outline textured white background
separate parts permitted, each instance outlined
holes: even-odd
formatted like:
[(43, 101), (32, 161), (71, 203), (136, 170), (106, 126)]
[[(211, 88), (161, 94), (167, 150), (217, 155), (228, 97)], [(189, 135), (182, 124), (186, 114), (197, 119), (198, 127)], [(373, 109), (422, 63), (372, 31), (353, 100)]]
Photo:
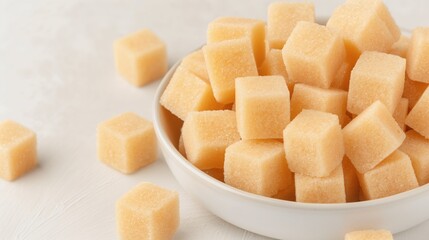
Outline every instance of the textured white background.
[[(140, 181), (149, 181), (179, 191), (181, 195), (181, 226), (175, 239), (266, 239), (239, 229), (210, 214), (197, 202), (187, 196), (173, 178), (162, 157), (155, 163), (133, 175), (125, 176), (101, 164), (96, 158), (95, 145), (95, 126), (101, 121), (126, 111), (134, 111), (151, 120), (153, 97), (158, 82), (141, 89), (136, 89), (117, 76), (113, 65), (112, 46), (114, 39), (144, 27), (152, 28), (167, 43), (170, 65), (204, 42), (206, 25), (213, 18), (223, 15), (243, 16), (265, 19), (267, 6), (270, 1), (166, 0), (152, 0), (138, 1), (116, 0), (97, 1), (79, 0), (58, 1), (50, 0), (0, 0), (0, 119), (10, 118), (18, 121), (38, 132), (39, 168), (15, 182), (11, 183), (0, 180), (0, 239), (116, 239), (114, 204), (119, 197)], [(429, 26), (429, 2), (424, 0), (407, 1), (389, 0), (387, 4), (401, 27), (410, 29), (419, 25)], [(429, 240), (429, 221), (397, 236), (395, 240)], [(340, 1), (322, 1), (316, 1), (317, 16), (327, 16)]]

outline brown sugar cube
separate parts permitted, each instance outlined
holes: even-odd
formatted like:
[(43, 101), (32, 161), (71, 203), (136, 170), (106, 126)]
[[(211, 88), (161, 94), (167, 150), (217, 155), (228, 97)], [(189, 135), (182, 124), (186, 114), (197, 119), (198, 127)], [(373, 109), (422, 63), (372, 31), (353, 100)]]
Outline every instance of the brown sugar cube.
[(225, 179), (225, 183), (242, 190), (261, 195), (270, 197), (285, 189), (288, 183), (292, 182), (292, 174), (288, 168), (282, 143), (275, 140), (243, 140), (231, 145), (226, 149), (224, 171)]
[(303, 83), (316, 86), (323, 88), (329, 88), (338, 70), (341, 66), (345, 59), (345, 51), (342, 39), (337, 35), (332, 33), (324, 26), (314, 23), (301, 21), (297, 23), (282, 51), (283, 55), (283, 59), (290, 79), (296, 83)]
[(147, 84), (162, 77), (167, 70), (168, 63), (167, 62), (167, 53), (165, 44), (153, 32), (148, 29), (143, 29), (143, 30), (136, 32), (118, 40), (114, 44), (114, 50), (117, 70), (122, 76), (132, 84), (139, 87)]
[(260, 76), (258, 77), (245, 77), (236, 79), (236, 104), (237, 122), (238, 130), (242, 139), (281, 139), (283, 130), (290, 121), (290, 104), (289, 91), (282, 76)]
[(353, 66), (352, 64), (346, 61), (347, 62), (344, 62), (338, 70), (331, 85), (331, 88), (341, 89), (347, 91), (348, 92), (351, 73)]
[(215, 111), (211, 111), (191, 112), (188, 116), (184, 123), (182, 130), (183, 139), (187, 157), (187, 159), (197, 167), (202, 170), (217, 168), (223, 168), (224, 162), (225, 149), (230, 145), (240, 140), (240, 136), (237, 129), (236, 115), (234, 111), (226, 110), (219, 110)]
[(34, 132), (18, 123), (10, 120), (7, 120), (0, 122), (0, 178), (10, 181), (12, 181), (18, 178), (33, 169), (37, 164), (36, 134)]
[(399, 149), (405, 153), (410, 157), (419, 185), (424, 185), (429, 183), (429, 141), (419, 134), (413, 130), (409, 130), (406, 134), (406, 138), (402, 144)]
[(344, 148), (342, 132), (339, 123), (338, 116), (328, 113), (312, 110), (304, 110), (294, 118), (295, 119), (288, 124), (284, 131), (284, 145), (288, 163), (289, 169), (293, 172), (315, 177), (324, 177), (329, 176), (334, 169), (341, 163), (344, 155)]
[(415, 105), (420, 98), (421, 96), (428, 86), (428, 84), (411, 80), (406, 76), (405, 82), (404, 86), (403, 97), (409, 100), (409, 110), (411, 110)]
[(341, 35), (344, 41), (347, 52), (348, 61), (354, 62), (358, 59), (360, 54), (365, 51), (370, 51), (389, 52), (393, 44), (399, 40), (401, 34), (399, 29), (382, 0), (349, 0), (337, 7), (329, 19), (326, 26), (331, 30)]
[(415, 105), (411, 110), (407, 116), (405, 122), (405, 124), (412, 128), (414, 130), (422, 135), (426, 138), (429, 139), (429, 125), (427, 121), (429, 118), (429, 88), (427, 88), (422, 95)]
[(289, 37), (292, 31), (296, 25), (299, 21), (315, 22), (315, 13), (314, 4), (310, 3), (295, 3), (278, 1), (270, 4), (268, 8), (267, 27), (267, 37), (270, 48), (275, 49), (282, 49)]
[(409, 46), (411, 42), (411, 39), (408, 37), (404, 35), (401, 35), (400, 39), (395, 43), (392, 46), (392, 50), (391, 48), (390, 54), (396, 55), (402, 57), (402, 58), (406, 58)]
[(179, 66), (176, 70), (160, 99), (160, 104), (182, 120), (185, 120), (188, 114), (193, 111), (214, 110), (222, 109), (224, 106), (215, 100), (212, 89), (209, 83), (206, 82), (181, 66)]
[(282, 76), (285, 80), (288, 87), (290, 94), (293, 90), (294, 83), (289, 79), (283, 60), (282, 54), (282, 50), (278, 49), (270, 49), (266, 56), (265, 60), (259, 69), (259, 72), (261, 76), (269, 76), (278, 75)]
[(335, 170), (331, 172), (329, 176), (323, 177), (315, 177), (307, 176), (303, 174), (295, 173), (296, 202), (317, 203), (345, 203), (346, 199), (344, 179), (343, 171), (341, 163)]
[(405, 134), (385, 106), (380, 101), (376, 101), (355, 118), (346, 126), (343, 129), (343, 133), (345, 148), (345, 152), (347, 156), (351, 161), (358, 172), (365, 173), (373, 168), (400, 146), (405, 138)]
[(390, 232), (386, 230), (362, 230), (360, 231), (356, 231), (350, 232), (345, 235), (345, 240), (393, 240), (393, 236), (392, 236), (391, 232)]
[(395, 119), (400, 127), (404, 130), (406, 129), (405, 122), (406, 117), (408, 113), (408, 107), (409, 103), (408, 99), (404, 98), (401, 98), (401, 99), (395, 110), (393, 114), (394, 119)]
[(203, 52), (201, 48), (200, 50), (195, 51), (188, 55), (184, 58), (183, 59), (180, 65), (184, 68), (191, 72), (201, 79), (208, 83), (209, 83), (209, 78), (207, 70)]
[(216, 168), (212, 169), (204, 170), (205, 173), (214, 178), (222, 182), (224, 182), (224, 169), (219, 169)]
[(251, 41), (247, 38), (241, 38), (243, 39), (228, 40), (209, 44), (204, 47), (203, 48), (205, 58), (210, 81), (214, 94), (215, 99), (219, 102), (225, 104), (233, 103), (235, 99), (235, 78), (239, 77), (254, 76), (258, 76), (258, 73), (255, 61), (253, 55)]
[(158, 151), (157, 146), (157, 141), (152, 123), (134, 113), (128, 112), (101, 123), (97, 126), (97, 150), (98, 158), (104, 163), (123, 173), (128, 174), (132, 173), (156, 160)]
[(407, 73), (410, 78), (415, 81), (421, 81), (419, 82), (429, 83), (429, 27), (420, 27), (413, 30), (411, 41), (407, 55)]
[(177, 192), (165, 189), (150, 183), (145, 182), (138, 185), (132, 189), (117, 201), (116, 206), (116, 217), (117, 227), (120, 239), (125, 240), (157, 239), (164, 240), (172, 239), (178, 229), (180, 220), (179, 211), (179, 197)]
[(252, 49), (256, 64), (259, 66), (261, 65), (265, 57), (265, 23), (261, 20), (245, 18), (233, 17), (220, 17), (211, 22), (208, 26), (207, 33), (207, 43), (209, 44), (222, 41), (243, 38), (248, 38), (251, 42)]
[(358, 114), (376, 101), (379, 100), (386, 106), (390, 113), (394, 112), (401, 98), (403, 92), (405, 77), (405, 59), (399, 57), (394, 55), (376, 52), (364, 52), (360, 57), (352, 71), (351, 75), (347, 105), (347, 110), (354, 114)]
[(346, 197), (346, 201), (349, 202), (355, 202), (359, 201), (359, 194), (360, 188), (356, 170), (353, 165), (347, 157), (345, 156), (342, 163), (344, 178), (345, 189)]
[(408, 155), (398, 150), (396, 150), (379, 164), (377, 166), (363, 174), (358, 174), (359, 181), (365, 198), (371, 200), (389, 196), (413, 189), (419, 186), (413, 168), (411, 161)]
[(294, 90), (291, 100), (291, 118), (293, 119), (304, 109), (309, 109), (332, 113), (337, 115), (342, 126), (344, 122), (346, 114), (347, 98), (347, 92), (342, 90), (336, 89), (325, 89), (311, 86), (303, 84), (296, 84)]

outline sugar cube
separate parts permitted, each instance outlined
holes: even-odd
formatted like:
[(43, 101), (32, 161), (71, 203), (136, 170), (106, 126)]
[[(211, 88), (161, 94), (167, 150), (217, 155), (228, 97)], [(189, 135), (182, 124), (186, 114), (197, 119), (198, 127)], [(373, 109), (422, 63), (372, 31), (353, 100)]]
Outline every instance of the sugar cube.
[(408, 107), (409, 103), (408, 99), (404, 98), (401, 98), (401, 99), (395, 110), (393, 114), (394, 119), (395, 119), (400, 127), (404, 130), (406, 129), (405, 124), (405, 120), (408, 113)]
[(243, 140), (231, 145), (226, 149), (224, 171), (225, 179), (225, 183), (245, 191), (265, 196), (272, 196), (285, 189), (288, 183), (292, 182), (292, 174), (288, 168), (282, 143), (275, 140)]
[(147, 28), (134, 33), (117, 40), (114, 44), (114, 50), (117, 70), (122, 76), (132, 84), (140, 87), (162, 77), (167, 70), (168, 63), (167, 60), (167, 55), (165, 43), (161, 41), (157, 35)]
[(237, 129), (237, 123), (235, 111), (225, 110), (218, 110), (216, 111), (211, 111), (191, 112), (185, 120), (182, 130), (183, 139), (187, 157), (190, 162), (200, 169), (204, 170), (216, 168), (220, 169), (224, 167), (224, 161), (225, 149), (230, 145), (240, 140), (240, 136)]
[(34, 168), (37, 164), (36, 134), (31, 130), (16, 122), (9, 120), (0, 122), (0, 178), (10, 181), (12, 181), (20, 177)]
[(209, 83), (209, 77), (208, 75), (203, 52), (201, 48), (200, 50), (195, 51), (183, 58), (181, 63), (180, 65), (184, 68), (191, 72), (201, 79), (208, 83)]
[(393, 240), (393, 236), (392, 235), (389, 231), (385, 230), (363, 230), (359, 231), (356, 231), (350, 232), (345, 235), (345, 240)]
[(390, 54), (396, 55), (402, 57), (402, 58), (406, 58), (408, 50), (411, 40), (410, 38), (404, 35), (401, 35), (400, 39), (392, 45), (392, 50), (391, 48)]
[(382, 0), (348, 0), (343, 4), (336, 8), (326, 24), (329, 29), (341, 35), (344, 40), (347, 51), (347, 57), (349, 61), (354, 62), (358, 59), (360, 54), (365, 51), (372, 51), (389, 52), (392, 46), (400, 37), (400, 31), (388, 10)]
[(237, 122), (238, 130), (242, 139), (281, 139), (283, 130), (290, 121), (290, 104), (289, 91), (282, 76), (260, 76), (258, 77), (245, 77), (236, 79), (236, 104)]
[(126, 174), (132, 173), (156, 160), (158, 151), (157, 146), (157, 141), (152, 123), (134, 113), (128, 112), (115, 117), (99, 124), (97, 128), (97, 151), (98, 157), (101, 161), (119, 171)]
[(429, 183), (429, 141), (419, 134), (413, 130), (406, 131), (406, 138), (402, 144), (399, 149), (405, 153), (410, 157), (419, 185), (423, 185)]
[(184, 121), (188, 114), (193, 111), (214, 110), (222, 109), (223, 105), (217, 102), (214, 97), (210, 84), (204, 81), (183, 67), (179, 66), (176, 70), (160, 99), (160, 104)]
[(429, 125), (427, 121), (429, 118), (429, 88), (426, 88), (426, 89), (420, 98), (415, 105), (411, 110), (407, 116), (405, 120), (406, 125), (407, 125), (422, 135), (426, 138), (429, 139)]
[(208, 44), (203, 49), (210, 81), (213, 91), (215, 99), (219, 102), (225, 104), (233, 103), (235, 99), (234, 90), (235, 92), (235, 78), (249, 76), (258, 76), (258, 73), (255, 61), (253, 55), (251, 41), (247, 38), (243, 38), (241, 39), (229, 40)]
[(347, 91), (348, 91), (349, 87), (349, 84), (351, 73), (353, 66), (352, 64), (346, 61), (347, 62), (344, 62), (338, 70), (331, 85), (331, 88), (341, 89)]
[(420, 98), (421, 96), (428, 86), (428, 84), (411, 80), (406, 76), (404, 85), (403, 98), (407, 98), (409, 101), (409, 110), (411, 110), (415, 105)]
[(326, 177), (313, 177), (302, 174), (296, 173), (295, 174), (296, 202), (316, 203), (345, 203), (346, 199), (344, 179), (343, 170), (341, 164)]
[(154, 239), (172, 239), (178, 228), (180, 220), (179, 213), (179, 197), (177, 192), (162, 188), (151, 183), (145, 182), (138, 185), (132, 189), (117, 201), (116, 206), (116, 216), (117, 228), (119, 233), (120, 239), (127, 240)]
[(207, 31), (207, 43), (209, 44), (222, 41), (243, 38), (248, 38), (251, 42), (252, 49), (256, 64), (259, 66), (263, 61), (265, 57), (265, 23), (261, 20), (245, 18), (235, 17), (220, 17), (209, 23)]
[(345, 189), (346, 197), (346, 201), (349, 202), (355, 202), (359, 201), (359, 194), (360, 188), (356, 170), (353, 165), (347, 157), (345, 156), (342, 163), (344, 178)]
[(371, 200), (385, 197), (410, 190), (419, 186), (413, 168), (411, 161), (408, 155), (398, 150), (396, 150), (380, 163), (372, 169), (362, 174), (358, 174), (359, 181), (365, 198)]
[(421, 27), (414, 29), (412, 36), (411, 41), (407, 55), (407, 73), (410, 78), (415, 81), (421, 81), (419, 82), (429, 83), (429, 27)]
[(376, 101), (379, 100), (386, 106), (390, 113), (394, 112), (401, 98), (403, 92), (405, 77), (405, 59), (399, 57), (395, 55), (377, 52), (364, 52), (360, 57), (352, 71), (350, 81), (349, 91), (347, 103), (347, 110), (354, 114), (358, 114)]
[(324, 177), (329, 176), (334, 169), (341, 163), (344, 155), (344, 149), (343, 138), (337, 115), (313, 110), (304, 110), (294, 118), (295, 119), (288, 124), (284, 131), (284, 145), (288, 163), (289, 169), (293, 172), (315, 177)]
[(343, 129), (343, 133), (345, 148), (345, 152), (347, 156), (351, 161), (358, 172), (365, 173), (373, 168), (400, 146), (405, 138), (405, 134), (385, 106), (380, 101), (376, 101), (355, 118), (346, 126)]
[(338, 116), (341, 126), (344, 123), (346, 114), (347, 98), (347, 92), (343, 90), (335, 89), (325, 89), (303, 84), (296, 84), (294, 88), (294, 92), (291, 99), (291, 118), (293, 119), (304, 109), (311, 109), (335, 114)]
[(294, 84), (289, 78), (283, 60), (282, 54), (282, 50), (278, 49), (270, 49), (266, 56), (266, 57), (263, 63), (259, 69), (259, 72), (261, 76), (269, 76), (278, 75), (282, 76), (285, 80), (288, 87), (290, 93), (292, 93)]
[(304, 83), (324, 88), (329, 88), (338, 70), (341, 66), (345, 59), (345, 51), (342, 39), (337, 35), (332, 33), (324, 26), (309, 22), (299, 21), (289, 37), (289, 38), (282, 51), (283, 55), (283, 59), (290, 79), (296, 83)]
[(269, 47), (273, 49), (282, 49), (289, 37), (293, 29), (299, 21), (315, 22), (315, 13), (314, 4), (310, 3), (295, 3), (278, 1), (270, 4), (268, 8), (267, 27), (267, 38), (269, 43)]

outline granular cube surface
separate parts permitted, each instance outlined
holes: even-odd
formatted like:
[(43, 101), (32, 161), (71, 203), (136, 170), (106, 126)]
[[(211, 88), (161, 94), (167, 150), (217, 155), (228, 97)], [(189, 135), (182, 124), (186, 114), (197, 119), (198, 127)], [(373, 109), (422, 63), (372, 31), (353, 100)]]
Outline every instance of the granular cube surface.
[(406, 58), (409, 46), (411, 42), (411, 39), (408, 37), (404, 35), (401, 35), (400, 39), (395, 43), (392, 46), (392, 50), (391, 48), (390, 54), (396, 55), (402, 57), (402, 58)]
[(418, 182), (415, 175), (410, 158), (404, 153), (398, 150), (396, 150), (379, 164), (377, 166), (363, 174), (358, 174), (359, 181), (365, 198), (371, 200), (385, 197), (413, 189), (414, 188), (418, 187)]
[(153, 32), (148, 29), (144, 29), (140, 31), (129, 35), (121, 39), (117, 40), (114, 44), (114, 50), (117, 70), (122, 76), (132, 84), (139, 87), (147, 84), (150, 82), (160, 78), (165, 74), (168, 65), (166, 47), (164, 43)]
[(265, 60), (259, 69), (259, 72), (261, 76), (269, 76), (278, 75), (282, 76), (285, 80), (288, 87), (290, 93), (292, 93), (294, 84), (289, 78), (283, 60), (282, 54), (282, 50), (278, 49), (270, 49), (266, 56)]
[(426, 138), (429, 139), (429, 126), (428, 122), (429, 116), (429, 88), (427, 88), (422, 95), (415, 105), (411, 110), (408, 115), (405, 121), (406, 125), (407, 125), (422, 135)]
[(37, 164), (36, 134), (34, 132), (18, 123), (10, 120), (7, 120), (0, 122), (0, 178), (10, 181), (12, 181), (18, 178), (33, 169)]
[(141, 240), (152, 239), (167, 240), (172, 239), (179, 226), (180, 219), (179, 212), (179, 197), (177, 192), (165, 189), (150, 183), (145, 182), (138, 185), (132, 189), (117, 201), (116, 206), (116, 216), (117, 228), (119, 233), (120, 239), (127, 240)]
[(409, 130), (406, 134), (406, 138), (402, 144), (399, 149), (405, 153), (410, 157), (419, 185), (423, 185), (429, 183), (429, 141), (419, 134), (413, 130)]
[(340, 124), (343, 125), (346, 114), (347, 98), (347, 92), (343, 90), (335, 89), (324, 89), (303, 84), (296, 84), (294, 90), (291, 100), (291, 119), (295, 118), (303, 109), (311, 109), (336, 114), (340, 120)]
[(134, 113), (125, 113), (99, 124), (97, 128), (97, 151), (98, 157), (101, 161), (119, 171), (126, 174), (132, 173), (156, 160), (158, 151), (157, 146), (157, 141), (152, 123)]
[(345, 236), (345, 240), (393, 240), (393, 236), (392, 235), (389, 231), (385, 230), (363, 230), (359, 231), (356, 231), (347, 233)]
[(292, 181), (292, 174), (288, 168), (283, 146), (281, 142), (274, 140), (242, 140), (230, 146), (226, 149), (224, 170), (225, 178), (225, 183), (245, 191), (265, 196), (272, 196), (285, 189)]
[(258, 76), (258, 73), (255, 61), (253, 55), (251, 41), (247, 38), (241, 38), (243, 39), (229, 40), (208, 44), (203, 49), (211, 86), (213, 90), (215, 99), (219, 102), (225, 104), (233, 103), (235, 99), (235, 78), (249, 76)]
[(237, 129), (237, 123), (235, 111), (225, 110), (219, 110), (217, 111), (213, 111), (191, 112), (185, 121), (182, 130), (183, 139), (187, 157), (189, 161), (202, 170), (217, 168), (223, 168), (224, 162), (225, 149), (230, 145), (240, 140), (240, 136)]
[(284, 145), (288, 163), (289, 169), (293, 172), (315, 177), (324, 177), (329, 176), (334, 169), (341, 163), (344, 155), (344, 149), (343, 138), (339, 121), (337, 116), (333, 114), (312, 110), (304, 110), (293, 119), (284, 130)]
[(395, 119), (400, 127), (405, 131), (406, 127), (405, 124), (405, 120), (407, 116), (408, 112), (408, 107), (409, 103), (408, 99), (404, 98), (401, 98), (401, 99), (395, 110), (393, 114), (394, 119)]
[(299, 21), (315, 22), (315, 13), (314, 4), (310, 3), (295, 3), (278, 1), (270, 4), (268, 8), (267, 29), (267, 38), (269, 43), (269, 47), (273, 49), (282, 49), (289, 37), (292, 31), (296, 25)]
[(416, 28), (413, 32), (412, 36), (411, 41), (407, 55), (407, 73), (410, 78), (415, 81), (421, 81), (419, 82), (429, 83), (429, 27), (421, 28)]
[(260, 76), (258, 77), (245, 77), (236, 79), (236, 109), (238, 130), (242, 139), (281, 139), (283, 130), (290, 121), (290, 104), (289, 91), (282, 76)]
[(196, 111), (223, 109), (223, 105), (217, 102), (214, 97), (210, 84), (195, 75), (180, 65), (176, 70), (169, 83), (161, 97), (160, 102), (165, 108), (181, 119), (185, 120), (189, 112)]
[(303, 83), (324, 88), (329, 88), (338, 70), (341, 66), (345, 59), (345, 51), (342, 39), (337, 35), (332, 33), (324, 26), (314, 23), (301, 21), (296, 25), (283, 49), (283, 59), (290, 79), (296, 83)]
[(295, 176), (296, 198), (296, 202), (319, 203), (345, 203), (346, 199), (344, 179), (343, 170), (341, 164), (327, 177), (312, 177), (301, 174), (296, 173)]
[(265, 57), (265, 25), (262, 20), (234, 17), (221, 17), (214, 20), (208, 25), (207, 34), (207, 43), (209, 44), (222, 41), (236, 39), (244, 38), (248, 38), (251, 42), (256, 64), (259, 66), (261, 65)]
[(343, 129), (343, 133), (345, 148), (345, 152), (347, 156), (351, 161), (358, 172), (364, 173), (373, 168), (400, 146), (405, 138), (405, 134), (385, 106), (380, 101), (376, 101), (355, 118)]
[(405, 77), (405, 68), (406, 64), (404, 59), (394, 55), (376, 52), (364, 52), (360, 57), (352, 71), (350, 81), (349, 91), (347, 103), (347, 110), (354, 114), (358, 114), (379, 99), (392, 114), (394, 112), (402, 96), (403, 92)]
[(188, 70), (206, 82), (209, 83), (209, 79), (208, 75), (203, 51), (201, 49), (194, 52), (193, 52), (182, 59), (181, 66), (186, 69)]

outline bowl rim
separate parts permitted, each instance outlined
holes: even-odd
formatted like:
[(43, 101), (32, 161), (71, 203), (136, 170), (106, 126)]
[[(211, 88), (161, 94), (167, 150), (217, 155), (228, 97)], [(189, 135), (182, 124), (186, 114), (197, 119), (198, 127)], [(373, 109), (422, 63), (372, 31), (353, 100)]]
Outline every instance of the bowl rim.
[[(339, 211), (364, 208), (380, 206), (378, 205), (394, 204), (403, 200), (411, 198), (421, 194), (429, 192), (429, 183), (410, 190), (390, 196), (378, 199), (355, 202), (341, 203), (306, 203), (277, 199), (263, 196), (247, 192), (233, 187), (210, 176), (199, 169), (182, 156), (170, 140), (167, 135), (161, 124), (161, 110), (162, 106), (159, 101), (161, 96), (169, 82), (176, 69), (180, 64), (182, 60), (179, 60), (171, 67), (162, 79), (155, 93), (153, 106), (154, 126), (159, 142), (164, 145), (169, 154), (173, 156), (173, 160), (177, 162), (190, 172), (204, 181), (212, 188), (217, 188), (220, 190), (225, 191), (237, 196), (258, 202), (262, 204), (267, 204), (279, 207), (318, 211), (335, 210)], [(167, 158), (165, 154), (163, 158)]]

